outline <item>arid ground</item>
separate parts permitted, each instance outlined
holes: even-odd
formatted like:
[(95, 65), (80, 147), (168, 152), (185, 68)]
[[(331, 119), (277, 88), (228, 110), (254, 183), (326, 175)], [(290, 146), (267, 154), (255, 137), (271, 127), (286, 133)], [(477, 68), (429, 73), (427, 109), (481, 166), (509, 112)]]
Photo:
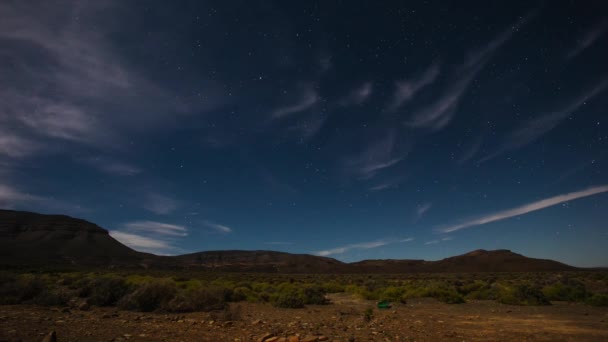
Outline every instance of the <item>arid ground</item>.
[(366, 317), (365, 310), (374, 307), (374, 302), (355, 298), (346, 293), (329, 295), (333, 304), (325, 305), (310, 305), (302, 309), (284, 309), (261, 303), (232, 303), (229, 311), (188, 313), (184, 314), (143, 313), (96, 307), (85, 310), (24, 305), (10, 305), (0, 306), (0, 341), (40, 341), (51, 331), (55, 330), (59, 341), (256, 341), (266, 336), (272, 341), (291, 340), (364, 341), (608, 341), (608, 308), (559, 302), (549, 306), (515, 306), (500, 304), (493, 301), (470, 301), (464, 304), (452, 305), (441, 303), (433, 299), (412, 299), (406, 304), (394, 304), (392, 308), (382, 310), (374, 308), (372, 314)]

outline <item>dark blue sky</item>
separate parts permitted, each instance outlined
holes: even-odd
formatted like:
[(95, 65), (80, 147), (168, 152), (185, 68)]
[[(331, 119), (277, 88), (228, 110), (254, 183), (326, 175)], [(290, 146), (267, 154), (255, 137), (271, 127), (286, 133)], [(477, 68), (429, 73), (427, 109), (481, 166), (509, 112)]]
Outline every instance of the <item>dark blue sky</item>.
[(0, 6), (0, 207), (65, 214), (86, 218), (111, 231), (112, 236), (138, 250), (174, 254), (214, 249), (268, 249), (325, 255), (348, 261), (370, 258), (441, 258), (473, 250), (506, 248), (533, 257), (552, 258), (579, 266), (608, 265), (608, 62), (608, 7), (604, 1), (493, 2), (431, 1), (414, 3), (383, 1), (164, 1), (1, 1)]

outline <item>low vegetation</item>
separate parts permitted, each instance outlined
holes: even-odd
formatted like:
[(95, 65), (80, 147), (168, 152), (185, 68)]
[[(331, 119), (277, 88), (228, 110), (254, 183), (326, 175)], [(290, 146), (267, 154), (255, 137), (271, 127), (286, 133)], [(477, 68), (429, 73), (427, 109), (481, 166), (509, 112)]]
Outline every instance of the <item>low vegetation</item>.
[[(510, 305), (548, 305), (556, 301), (574, 302), (597, 306), (608, 306), (608, 275), (601, 272), (589, 272), (565, 274), (544, 274), (540, 273), (433, 275), (418, 274), (414, 275), (293, 275), (192, 272), (166, 272), (154, 271), (134, 273), (125, 271), (116, 273), (102, 272), (40, 272), (34, 273), (0, 272), (0, 304), (8, 305), (21, 303), (54, 306), (78, 305), (85, 306), (115, 306), (121, 309), (146, 312), (155, 311), (175, 312), (214, 311), (239, 316), (230, 311), (229, 302), (265, 302), (280, 308), (300, 308), (310, 305), (330, 304), (326, 294), (343, 292), (364, 300), (388, 301), (396, 305), (406, 304), (409, 299), (428, 297), (449, 304), (457, 304), (475, 300), (491, 300)], [(363, 316), (371, 320), (372, 310)]]

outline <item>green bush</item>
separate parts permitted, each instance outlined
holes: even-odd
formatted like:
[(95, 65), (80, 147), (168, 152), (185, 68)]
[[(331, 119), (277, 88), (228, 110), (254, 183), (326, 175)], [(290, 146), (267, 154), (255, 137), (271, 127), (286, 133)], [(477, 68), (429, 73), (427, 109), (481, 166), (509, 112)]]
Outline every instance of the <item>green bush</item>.
[(320, 286), (316, 285), (309, 285), (301, 289), (302, 298), (305, 304), (320, 305), (328, 304), (329, 302), (325, 296), (325, 292)]
[(526, 284), (518, 284), (520, 285), (506, 286), (501, 288), (497, 299), (500, 303), (512, 305), (550, 305), (549, 301), (540, 289)]
[(37, 296), (33, 300), (34, 303), (38, 305), (49, 306), (63, 306), (67, 305), (70, 300), (73, 296), (73, 293), (68, 290), (64, 288), (55, 288), (53, 289), (47, 289), (43, 291)]
[(87, 287), (81, 291), (88, 294), (88, 298), (87, 303), (98, 306), (109, 306), (114, 305), (129, 292), (131, 288), (127, 283), (124, 278), (114, 277), (100, 277), (83, 285)]
[(556, 283), (548, 286), (545, 286), (542, 290), (543, 294), (551, 301), (583, 302), (589, 297), (589, 293), (588, 293), (584, 284), (578, 281), (574, 280), (568, 280), (570, 281)]
[(369, 322), (373, 319), (373, 308), (369, 307), (371, 308), (368, 308), (364, 311), (363, 316), (364, 321)]
[(586, 303), (593, 306), (599, 306), (603, 307), (608, 306), (608, 295), (606, 294), (594, 294), (587, 299)]
[(46, 288), (46, 284), (43, 279), (37, 276), (29, 275), (25, 275), (18, 278), (15, 284), (15, 291), (16, 297), (20, 303), (32, 300), (43, 292)]
[(141, 284), (136, 290), (122, 298), (118, 304), (120, 308), (147, 312), (156, 310), (162, 307), (166, 307), (169, 302), (175, 297), (177, 291), (175, 283), (171, 280), (160, 279)]
[(224, 309), (226, 305), (228, 294), (226, 289), (214, 286), (186, 290), (173, 297), (163, 308), (169, 311), (178, 312), (207, 311)]
[(270, 300), (273, 305), (277, 307), (284, 308), (300, 308), (304, 307), (305, 302), (302, 293), (298, 289), (293, 286), (287, 286), (289, 287), (284, 287), (277, 293), (271, 295)]

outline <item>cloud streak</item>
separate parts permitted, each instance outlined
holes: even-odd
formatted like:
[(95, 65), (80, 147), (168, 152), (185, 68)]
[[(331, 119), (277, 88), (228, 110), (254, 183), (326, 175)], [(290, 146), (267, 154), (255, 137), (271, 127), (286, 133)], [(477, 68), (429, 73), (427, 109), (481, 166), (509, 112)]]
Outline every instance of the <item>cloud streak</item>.
[(209, 221), (205, 221), (204, 224), (208, 227), (213, 229), (221, 233), (227, 234), (233, 232), (233, 229), (227, 226), (215, 223)]
[(183, 226), (152, 221), (135, 221), (128, 223), (124, 224), (124, 228), (131, 230), (140, 231), (162, 235), (177, 236), (187, 236), (188, 229)]
[(274, 119), (279, 119), (287, 117), (311, 109), (319, 101), (319, 97), (315, 89), (311, 86), (306, 86), (299, 95), (297, 99), (294, 103), (278, 108), (271, 114)]
[(569, 60), (574, 58), (580, 54), (585, 50), (590, 47), (603, 35), (608, 31), (608, 20), (603, 20), (598, 24), (590, 30), (578, 41), (576, 46), (566, 55), (566, 59)]
[(111, 158), (102, 157), (86, 158), (85, 162), (98, 170), (107, 174), (119, 176), (133, 176), (141, 173), (143, 171), (141, 169), (134, 165), (116, 160)]
[(389, 106), (389, 110), (394, 111), (398, 109), (414, 98), (415, 95), (424, 88), (432, 84), (436, 80), (440, 73), (440, 67), (438, 63), (434, 63), (421, 75), (417, 79), (397, 81), (395, 85), (396, 89), (394, 94), (392, 103)]
[(317, 251), (313, 253), (320, 256), (328, 256), (338, 254), (342, 254), (348, 251), (355, 249), (371, 249), (380, 247), (391, 244), (399, 243), (403, 243), (413, 241), (413, 238), (405, 238), (407, 239), (395, 240), (379, 240), (361, 243), (347, 245), (326, 250)]
[(608, 80), (604, 80), (596, 85), (585, 93), (577, 98), (561, 110), (546, 114), (525, 123), (510, 133), (503, 144), (497, 150), (481, 159), (480, 162), (484, 162), (492, 159), (508, 151), (513, 150), (528, 145), (555, 128), (565, 119), (572, 114), (577, 111), (589, 101), (605, 90), (608, 86)]
[(494, 222), (529, 213), (569, 201), (608, 192), (608, 185), (602, 185), (593, 187), (583, 190), (550, 197), (542, 200), (530, 203), (514, 208), (490, 214), (462, 223), (442, 228), (438, 230), (443, 233), (448, 233), (458, 231), (463, 229)]
[(458, 108), (460, 102), (471, 83), (484, 68), (494, 55), (496, 51), (506, 43), (512, 36), (517, 31), (531, 19), (536, 14), (536, 10), (528, 14), (496, 37), (485, 46), (469, 53), (465, 59), (465, 63), (458, 68), (452, 77), (445, 89), (437, 99), (414, 113), (411, 118), (404, 122), (406, 126), (429, 129), (435, 131), (440, 130), (450, 123)]
[(339, 104), (343, 106), (360, 105), (368, 100), (372, 94), (373, 90), (373, 86), (372, 82), (365, 82), (355, 89), (348, 95), (346, 97), (339, 101)]
[(121, 231), (112, 230), (108, 232), (113, 238), (133, 249), (140, 251), (148, 252), (158, 254), (166, 254), (176, 249), (170, 242), (158, 239), (130, 233), (126, 233)]
[(152, 193), (147, 196), (144, 203), (143, 208), (158, 215), (166, 215), (171, 213), (175, 211), (178, 207), (178, 202), (172, 198), (158, 194)]
[(395, 165), (405, 159), (406, 153), (397, 149), (395, 132), (390, 130), (386, 136), (369, 145), (359, 154), (353, 157), (348, 158), (343, 162), (347, 172), (354, 174), (360, 179), (369, 179), (373, 177), (379, 172)]
[(432, 207), (432, 203), (428, 202), (422, 204), (417, 207), (416, 211), (418, 218), (420, 218)]

